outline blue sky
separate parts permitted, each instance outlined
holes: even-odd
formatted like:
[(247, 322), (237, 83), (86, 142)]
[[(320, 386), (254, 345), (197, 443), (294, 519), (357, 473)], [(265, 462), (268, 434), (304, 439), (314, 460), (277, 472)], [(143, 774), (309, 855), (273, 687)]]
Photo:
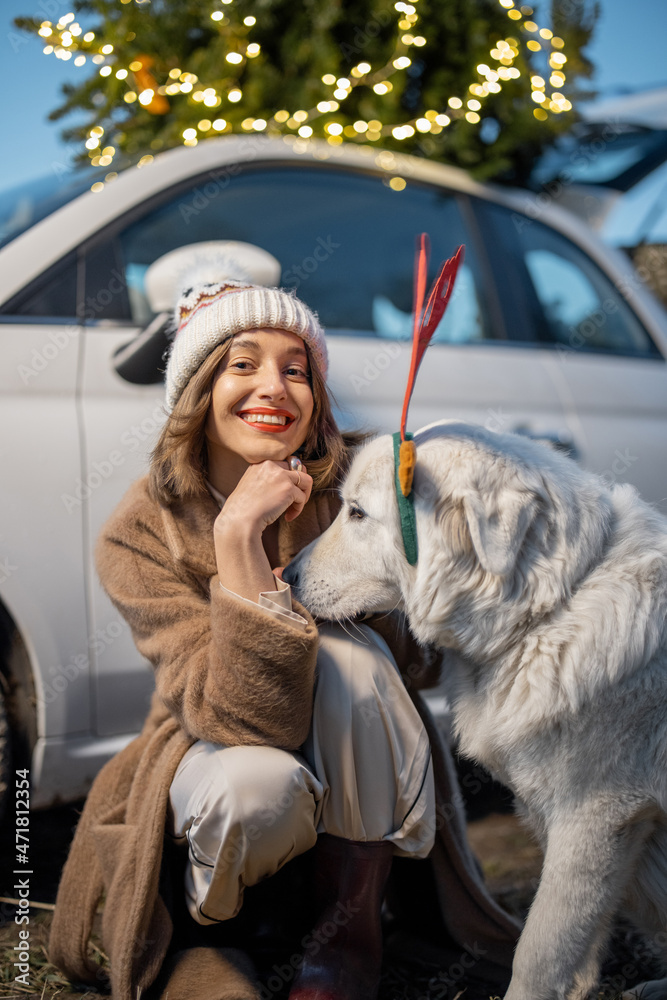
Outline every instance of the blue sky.
[[(80, 79), (90, 68), (76, 69), (73, 65), (43, 54), (38, 40), (19, 34), (13, 26), (12, 19), (20, 14), (56, 20), (70, 9), (68, 0), (3, 0), (0, 15), (0, 60), (4, 69), (5, 97), (0, 112), (4, 154), (0, 159), (0, 189), (64, 168), (70, 163), (72, 153), (59, 139), (59, 132), (71, 119), (53, 123), (47, 121), (48, 112), (60, 103), (59, 87), (65, 82)], [(597, 68), (593, 83), (600, 92), (607, 95), (667, 84), (667, 59), (665, 53), (665, 40), (667, 36), (667, 3), (663, 0), (645, 0), (640, 4), (632, 4), (625, 0), (601, 0), (601, 14), (593, 42), (587, 51)], [(538, 3), (536, 12), (547, 8), (547, 3)]]

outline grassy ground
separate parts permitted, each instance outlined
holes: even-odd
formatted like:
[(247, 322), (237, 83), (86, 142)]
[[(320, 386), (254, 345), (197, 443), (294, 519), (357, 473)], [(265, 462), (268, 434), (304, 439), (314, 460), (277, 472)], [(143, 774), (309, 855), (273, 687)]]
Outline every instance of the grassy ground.
[[(480, 977), (479, 970), (464, 971), (455, 953), (448, 954), (440, 949), (415, 946), (413, 939), (398, 934), (390, 949), (390, 963), (383, 976), (380, 1000), (488, 1000), (495, 995), (488, 981)], [(470, 824), (469, 831), (473, 848), (481, 860), (490, 889), (506, 909), (521, 917), (525, 916), (539, 877), (541, 858), (539, 851), (512, 815), (493, 814)], [(46, 951), (51, 915), (49, 909), (32, 909), (30, 916), (30, 987), (15, 982), (17, 927), (13, 921), (14, 910), (9, 903), (0, 903), (0, 1000), (52, 1000), (93, 1000), (94, 992), (76, 992), (48, 961)], [(36, 876), (31, 899), (48, 904), (53, 902), (59, 874), (77, 814), (74, 807), (34, 815), (32, 842), (36, 846), (31, 863)], [(617, 1000), (623, 987), (655, 974), (638, 938), (626, 928), (617, 927), (609, 957), (603, 969), (605, 979), (598, 1000)], [(0, 871), (4, 874), (13, 869), (13, 856), (6, 849), (0, 855)], [(4, 897), (12, 897), (11, 876), (4, 875), (1, 891)], [(98, 937), (93, 945), (99, 960), (105, 961)], [(495, 996), (502, 996), (503, 986), (499, 982)]]

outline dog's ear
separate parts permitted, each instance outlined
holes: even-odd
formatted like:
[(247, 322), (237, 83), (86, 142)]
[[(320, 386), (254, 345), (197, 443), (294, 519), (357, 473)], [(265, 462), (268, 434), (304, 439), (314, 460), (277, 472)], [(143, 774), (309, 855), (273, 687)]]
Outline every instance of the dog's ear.
[(509, 573), (513, 568), (525, 536), (536, 515), (538, 507), (538, 497), (524, 488), (505, 486), (492, 493), (473, 491), (466, 493), (463, 499), (464, 508), (473, 545), (483, 569), (492, 574), (503, 576)]

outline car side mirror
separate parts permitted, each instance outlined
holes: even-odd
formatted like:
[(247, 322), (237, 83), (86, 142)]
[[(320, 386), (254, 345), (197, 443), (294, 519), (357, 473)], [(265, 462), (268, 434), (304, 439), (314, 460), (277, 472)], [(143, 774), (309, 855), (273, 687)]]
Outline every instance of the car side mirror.
[(268, 252), (254, 245), (238, 241), (206, 241), (180, 247), (165, 254), (150, 265), (144, 277), (144, 288), (151, 309), (156, 315), (147, 327), (135, 338), (116, 352), (113, 362), (116, 372), (127, 381), (136, 384), (156, 384), (162, 381), (170, 342), (170, 333), (173, 328), (172, 315), (179, 297), (193, 280), (213, 283), (225, 278), (273, 287), (279, 283), (281, 275), (281, 263)]

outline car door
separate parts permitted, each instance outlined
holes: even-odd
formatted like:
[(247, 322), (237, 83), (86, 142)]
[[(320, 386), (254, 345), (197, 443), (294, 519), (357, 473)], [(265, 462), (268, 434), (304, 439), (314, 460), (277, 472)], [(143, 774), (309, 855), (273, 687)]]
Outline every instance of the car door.
[(546, 362), (563, 404), (568, 430), (581, 463), (611, 483), (631, 482), (645, 499), (667, 510), (667, 366), (661, 350), (628, 300), (641, 284), (638, 274), (607, 273), (569, 237), (536, 219), (528, 219), (495, 204), (482, 207), (491, 241), (505, 251), (496, 256), (496, 265), (508, 293), (507, 304), (531, 335), (536, 350), (551, 357)]
[(82, 351), (82, 326), (77, 314), (77, 255), (70, 254), (0, 307), (0, 458), (3, 466), (0, 481), (0, 603), (20, 633), (30, 660), (38, 696), (40, 737), (35, 751), (33, 781), (40, 786), (45, 739), (58, 746), (68, 734), (84, 739), (92, 729), (89, 678), (88, 624), (86, 614), (84, 520), (83, 506), (72, 496), (82, 469), (76, 401), (76, 386)]

